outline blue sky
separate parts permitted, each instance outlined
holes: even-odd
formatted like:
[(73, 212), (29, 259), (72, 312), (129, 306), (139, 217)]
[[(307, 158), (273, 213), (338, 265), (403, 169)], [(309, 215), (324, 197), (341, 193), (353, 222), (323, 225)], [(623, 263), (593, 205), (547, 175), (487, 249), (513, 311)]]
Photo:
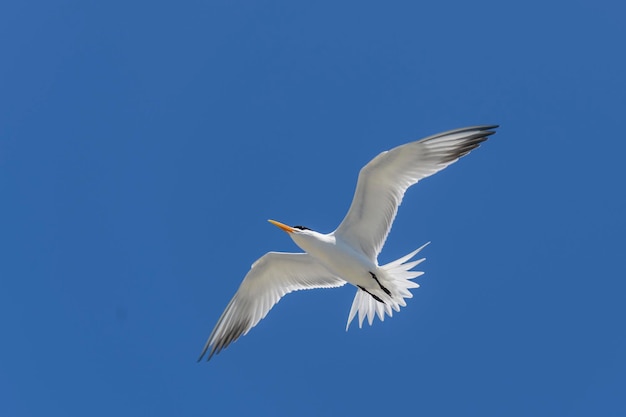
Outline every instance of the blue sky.
[[(269, 416), (420, 415), (429, 416), (625, 416), (626, 365), (624, 236), (626, 207), (623, 122), (626, 108), (625, 4), (615, 1), (448, 2), (392, 2), (199, 1), (187, 2), (4, 1), (0, 7), (0, 252), (0, 322), (3, 334), (0, 365), (0, 416), (218, 415)], [(343, 330), (353, 296), (353, 288), (299, 292), (285, 297), (255, 329), (208, 363), (195, 363), (208, 334), (252, 263), (268, 250), (296, 251), (289, 237), (265, 221), (269, 218), (330, 232), (348, 210), (359, 168), (383, 150), (451, 128), (493, 123), (502, 125), (497, 134), (466, 158), (409, 190), (379, 261), (388, 263), (430, 240), (415, 296), (399, 314), (370, 328)]]

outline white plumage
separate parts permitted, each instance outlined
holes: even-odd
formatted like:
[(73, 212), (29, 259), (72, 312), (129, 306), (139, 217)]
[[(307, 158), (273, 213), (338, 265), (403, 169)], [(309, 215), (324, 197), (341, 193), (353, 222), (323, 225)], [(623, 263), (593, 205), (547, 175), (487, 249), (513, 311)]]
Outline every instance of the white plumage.
[(322, 234), (301, 226), (292, 227), (272, 220), (269, 221), (286, 232), (305, 253), (289, 253), (269, 252), (254, 263), (211, 333), (202, 351), (199, 360), (210, 350), (207, 360), (254, 327), (285, 294), (296, 290), (342, 286), (347, 282), (358, 288), (350, 311), (346, 328), (358, 313), (360, 328), (366, 316), (371, 326), (375, 315), (381, 320), (406, 305), (405, 299), (413, 297), (409, 290), (419, 286), (411, 280), (424, 273), (411, 270), (425, 259), (410, 261), (425, 245), (398, 260), (382, 266), (378, 265), (377, 258), (383, 246), (406, 190), (420, 180), (443, 169), (474, 149), (490, 135), (494, 134), (495, 125), (469, 127), (445, 132), (403, 145), (381, 153), (360, 170), (354, 197), (348, 213), (335, 231), (328, 234)]

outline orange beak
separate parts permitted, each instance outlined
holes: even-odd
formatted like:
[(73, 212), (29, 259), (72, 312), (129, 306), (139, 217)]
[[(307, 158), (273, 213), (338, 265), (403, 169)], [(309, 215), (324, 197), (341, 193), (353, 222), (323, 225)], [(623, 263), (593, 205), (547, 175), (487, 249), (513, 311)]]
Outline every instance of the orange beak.
[(268, 220), (270, 223), (278, 227), (284, 231), (288, 233), (293, 233), (294, 231), (294, 229), (293, 228), (289, 226), (274, 220), (270, 220), (272, 219)]

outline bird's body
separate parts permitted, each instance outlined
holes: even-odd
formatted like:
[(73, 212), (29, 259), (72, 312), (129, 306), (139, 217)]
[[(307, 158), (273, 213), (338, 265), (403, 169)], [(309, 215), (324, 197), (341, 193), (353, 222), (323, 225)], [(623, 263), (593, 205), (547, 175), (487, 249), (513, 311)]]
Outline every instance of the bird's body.
[(333, 233), (327, 234), (323, 234), (310, 230), (292, 236), (293, 240), (299, 247), (318, 261), (327, 268), (329, 272), (356, 286), (362, 286), (369, 289), (373, 281), (369, 273), (370, 271), (378, 273), (378, 265), (363, 254), (337, 237)]
[(270, 222), (285, 231), (305, 253), (291, 253), (269, 252), (254, 263), (214, 328), (205, 345), (200, 358), (210, 349), (208, 359), (255, 326), (284, 295), (295, 290), (336, 287), (349, 283), (357, 288), (346, 328), (358, 312), (360, 328), (366, 316), (371, 325), (376, 314), (382, 322), (384, 317), (406, 305), (405, 299), (413, 297), (409, 289), (419, 287), (411, 280), (424, 273), (411, 270), (425, 259), (410, 261), (425, 245), (398, 260), (379, 267), (377, 258), (387, 236), (405, 192), (410, 186), (444, 168), (475, 148), (489, 136), (497, 126), (476, 126), (446, 132), (400, 146), (380, 154), (366, 165), (360, 172), (356, 190), (349, 212), (337, 229), (331, 233), (323, 234), (301, 226), (288, 226), (272, 220)]

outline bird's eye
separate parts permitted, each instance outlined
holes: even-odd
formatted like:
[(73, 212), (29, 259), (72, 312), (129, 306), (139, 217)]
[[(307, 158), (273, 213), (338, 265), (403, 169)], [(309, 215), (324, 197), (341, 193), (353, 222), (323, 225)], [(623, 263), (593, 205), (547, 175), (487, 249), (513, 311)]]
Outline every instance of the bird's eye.
[(301, 230), (312, 230), (307, 227), (300, 225), (295, 225), (297, 226), (293, 226), (293, 228)]

